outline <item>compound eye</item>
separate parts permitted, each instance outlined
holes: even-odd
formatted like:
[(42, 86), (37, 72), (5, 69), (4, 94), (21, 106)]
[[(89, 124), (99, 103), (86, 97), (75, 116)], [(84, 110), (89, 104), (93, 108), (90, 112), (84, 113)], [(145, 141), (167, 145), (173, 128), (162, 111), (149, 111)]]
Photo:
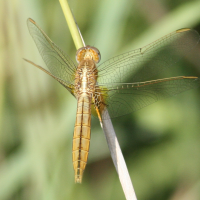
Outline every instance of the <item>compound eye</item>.
[(98, 49), (94, 47), (90, 47), (89, 51), (91, 52), (93, 59), (96, 63), (99, 63), (101, 59), (101, 55), (99, 50)]
[(76, 53), (76, 60), (79, 64), (82, 59), (83, 61), (86, 51), (86, 47), (81, 47), (83, 48), (78, 49)]
[(89, 54), (89, 58), (90, 57), (97, 63), (99, 63), (101, 58), (101, 57), (100, 53), (98, 49), (94, 47), (86, 46), (87, 47), (83, 47), (77, 50), (76, 55), (76, 61), (79, 63), (87, 57), (88, 57)]

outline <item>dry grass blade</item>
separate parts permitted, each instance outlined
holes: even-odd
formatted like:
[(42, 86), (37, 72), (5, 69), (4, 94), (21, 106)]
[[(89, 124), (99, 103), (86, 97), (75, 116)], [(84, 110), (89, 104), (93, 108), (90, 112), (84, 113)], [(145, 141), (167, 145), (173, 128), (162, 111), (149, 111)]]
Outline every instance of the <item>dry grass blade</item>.
[[(127, 200), (137, 200), (136, 196), (131, 180), (126, 164), (122, 153), (116, 136), (112, 123), (110, 119), (106, 120), (103, 120), (103, 130), (105, 134), (106, 139), (111, 153), (111, 156), (118, 174), (120, 180), (125, 196)], [(104, 113), (107, 117), (109, 115), (107, 110), (106, 109)]]

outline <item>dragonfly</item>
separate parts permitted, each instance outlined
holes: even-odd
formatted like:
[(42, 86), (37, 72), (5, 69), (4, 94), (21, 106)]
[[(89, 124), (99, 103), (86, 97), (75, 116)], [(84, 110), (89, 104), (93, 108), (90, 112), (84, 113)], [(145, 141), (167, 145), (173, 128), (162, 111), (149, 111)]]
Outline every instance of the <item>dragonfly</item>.
[(200, 86), (200, 79), (195, 76), (180, 76), (153, 80), (152, 77), (160, 73), (174, 64), (184, 55), (190, 52), (199, 42), (199, 34), (194, 30), (185, 28), (177, 30), (141, 48), (124, 53), (108, 60), (99, 65), (101, 57), (99, 50), (97, 48), (87, 45), (77, 50), (76, 55), (77, 65), (53, 42), (50, 39), (41, 28), (37, 25), (35, 21), (29, 18), (27, 21), (29, 31), (48, 69), (47, 70), (29, 60), (25, 59), (28, 62), (46, 73), (55, 79), (69, 91), (77, 100), (77, 110), (73, 138), (73, 147), (72, 151), (73, 163), (75, 174), (75, 183), (81, 183), (88, 158), (91, 130), (91, 114), (98, 117), (102, 125), (102, 120), (104, 120), (125, 115), (140, 109), (161, 99), (175, 95), (182, 92)]

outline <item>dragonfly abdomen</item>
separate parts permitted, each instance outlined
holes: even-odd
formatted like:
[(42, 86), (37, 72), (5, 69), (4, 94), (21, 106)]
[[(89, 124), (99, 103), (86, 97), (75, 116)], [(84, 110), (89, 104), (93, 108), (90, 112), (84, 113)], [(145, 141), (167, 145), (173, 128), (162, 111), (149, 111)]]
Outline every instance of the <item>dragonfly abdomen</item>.
[(91, 124), (91, 99), (89, 96), (85, 95), (81, 95), (78, 99), (77, 112), (75, 125), (73, 139), (73, 153), (72, 151), (73, 157), (73, 164), (75, 172), (75, 182), (77, 183), (81, 183), (84, 169), (85, 169), (88, 158), (89, 148), (90, 142), (90, 138), (91, 128), (90, 130)]
[(75, 172), (75, 182), (77, 183), (81, 183), (84, 170), (85, 169), (88, 158), (89, 148), (90, 143), (91, 121), (91, 107), (92, 95), (95, 91), (95, 87), (97, 76), (97, 71), (95, 61), (86, 59), (81, 61), (78, 66), (77, 69), (75, 77), (75, 93), (74, 93), (78, 101), (77, 110), (76, 120), (75, 124), (73, 140), (73, 164)]

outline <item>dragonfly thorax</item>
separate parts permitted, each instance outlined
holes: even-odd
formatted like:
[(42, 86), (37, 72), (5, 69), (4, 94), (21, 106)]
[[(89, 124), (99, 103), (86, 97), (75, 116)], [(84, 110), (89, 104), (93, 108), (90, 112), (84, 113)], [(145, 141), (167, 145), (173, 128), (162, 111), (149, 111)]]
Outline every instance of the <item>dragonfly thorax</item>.
[(75, 95), (77, 98), (81, 95), (87, 95), (92, 96), (92, 95), (95, 91), (95, 87), (98, 74), (97, 67), (96, 69), (96, 64), (93, 60), (85, 59), (87, 60), (82, 60), (79, 64), (77, 68), (76, 74), (75, 77)]

